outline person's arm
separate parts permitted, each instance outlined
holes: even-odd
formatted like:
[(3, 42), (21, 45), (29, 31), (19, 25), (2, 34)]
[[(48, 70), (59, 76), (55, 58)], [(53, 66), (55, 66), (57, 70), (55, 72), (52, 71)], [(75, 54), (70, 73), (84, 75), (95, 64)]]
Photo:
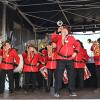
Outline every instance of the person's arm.
[(59, 34), (61, 33), (62, 27), (59, 27), (51, 36), (51, 41), (56, 43), (57, 42), (59, 38)]
[(81, 47), (79, 42), (76, 40), (75, 39), (73, 36), (74, 45), (75, 49), (74, 47), (74, 52), (72, 56), (74, 59), (76, 57), (78, 52), (80, 51), (80, 47)]
[(15, 66), (19, 66), (18, 65), (20, 61), (20, 57), (18, 55), (17, 51), (13, 49), (13, 52), (12, 52), (14, 56), (14, 58), (16, 62), (15, 61)]
[(0, 50), (0, 56), (4, 55), (3, 54), (3, 50), (1, 48)]
[(58, 34), (57, 35), (55, 31), (51, 36), (51, 41), (56, 43), (58, 40), (59, 35)]
[(86, 61), (88, 61), (90, 57), (89, 56), (87, 53), (86, 49), (85, 51), (85, 57)]

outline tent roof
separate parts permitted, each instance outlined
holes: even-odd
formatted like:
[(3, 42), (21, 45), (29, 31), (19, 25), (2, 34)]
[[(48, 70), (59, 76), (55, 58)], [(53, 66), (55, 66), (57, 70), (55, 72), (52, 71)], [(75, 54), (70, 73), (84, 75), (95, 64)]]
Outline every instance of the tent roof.
[(57, 22), (58, 20), (62, 20), (64, 24), (65, 24), (69, 25), (72, 29), (72, 31), (79, 31), (92, 30), (92, 31), (96, 30), (100, 30), (100, 0), (8, 0), (9, 4), (9, 5), (14, 6), (21, 10), (26, 17), (30, 20), (35, 27), (37, 32), (45, 32), (49, 31), (50, 32), (54, 31), (57, 26)]

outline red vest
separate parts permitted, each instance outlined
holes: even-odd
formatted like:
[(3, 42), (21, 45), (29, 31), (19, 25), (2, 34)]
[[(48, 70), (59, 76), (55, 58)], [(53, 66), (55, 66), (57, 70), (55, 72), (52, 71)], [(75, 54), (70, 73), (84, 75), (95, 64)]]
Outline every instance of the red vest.
[(48, 57), (48, 60), (46, 66), (47, 69), (56, 69), (56, 60), (57, 52), (56, 51), (52, 53), (51, 57)]
[(41, 55), (39, 59), (40, 65), (39, 64), (39, 69), (40, 69), (45, 66), (46, 66), (48, 60), (48, 56), (47, 55), (43, 56)]
[(100, 45), (96, 44), (94, 44), (91, 46), (91, 50), (92, 50), (94, 55), (94, 59), (95, 65), (100, 65)]
[(14, 62), (17, 64), (19, 64), (19, 61), (20, 59), (15, 49), (10, 49), (7, 56), (5, 58), (5, 55), (6, 51), (2, 49), (0, 51), (0, 56), (2, 56), (2, 61), (0, 65), (0, 68), (5, 70), (9, 70), (14, 69), (14, 64), (13, 66)]
[[(66, 40), (63, 42), (65, 42), (63, 46), (62, 43), (62, 36), (55, 33), (53, 35), (52, 33), (51, 39), (54, 43), (56, 41), (57, 50), (58, 54), (56, 59), (63, 59), (70, 60), (74, 58), (71, 57), (74, 52), (74, 47), (75, 49), (75, 50), (79, 51), (80, 47), (80, 46), (79, 42), (76, 41), (74, 37), (70, 35), (66, 36), (64, 40)], [(64, 57), (65, 56), (67, 57)]]
[[(75, 57), (75, 59), (74, 59), (74, 66), (75, 68), (84, 68), (85, 67), (86, 63), (89, 60), (89, 57), (86, 50), (84, 48), (80, 48), (80, 52), (78, 52), (77, 56)], [(84, 61), (84, 60), (86, 60)], [(85, 61), (86, 61), (86, 62)]]
[(28, 60), (28, 54), (24, 52), (22, 54), (24, 62), (23, 71), (24, 72), (38, 72), (38, 68), (37, 64), (38, 62), (39, 56), (38, 52), (37, 54), (32, 53), (34, 54), (30, 55), (30, 60)]

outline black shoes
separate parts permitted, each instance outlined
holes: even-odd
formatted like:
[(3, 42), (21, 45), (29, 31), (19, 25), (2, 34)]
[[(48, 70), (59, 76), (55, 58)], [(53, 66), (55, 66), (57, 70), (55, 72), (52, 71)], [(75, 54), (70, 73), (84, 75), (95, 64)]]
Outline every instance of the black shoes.
[(10, 90), (9, 93), (12, 94), (15, 92), (12, 90)]
[(2, 94), (4, 93), (0, 91), (1, 96)]
[(44, 90), (46, 90), (46, 92), (50, 92), (50, 87), (48, 87)]

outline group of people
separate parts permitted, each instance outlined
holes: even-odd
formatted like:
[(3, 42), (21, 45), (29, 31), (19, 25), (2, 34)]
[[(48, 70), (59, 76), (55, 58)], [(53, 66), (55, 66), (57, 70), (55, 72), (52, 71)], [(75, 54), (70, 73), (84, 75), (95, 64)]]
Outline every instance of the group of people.
[[(51, 36), (51, 42), (45, 47), (47, 48), (43, 48), (39, 51), (37, 51), (37, 48), (32, 44), (27, 44), (25, 51), (22, 52), (23, 61), (23, 65), (22, 72), (24, 76), (24, 81), (23, 86), (26, 93), (29, 91), (30, 87), (33, 92), (36, 88), (36, 83), (37, 81), (39, 85), (37, 86), (41, 87), (42, 82), (45, 85), (46, 91), (50, 92), (51, 85), (52, 86), (54, 86), (54, 95), (55, 97), (59, 97), (60, 95), (60, 91), (62, 87), (62, 83), (67, 84), (68, 84), (69, 95), (72, 96), (77, 96), (76, 92), (75, 94), (76, 77), (78, 76), (79, 83), (78, 86), (81, 90), (84, 86), (84, 80), (88, 78), (92, 75), (91, 74), (87, 68), (86, 65), (89, 59), (89, 57), (85, 48), (84, 47), (82, 42), (78, 40), (75, 39), (70, 33), (71, 30), (70, 29), (67, 25), (61, 25)], [(18, 54), (17, 50), (11, 47), (11, 43), (9, 41), (5, 41), (2, 45), (2, 47), (0, 50), (0, 55), (2, 59), (0, 65), (0, 93), (1, 95), (4, 91), (5, 83), (5, 79), (6, 75), (8, 75), (9, 83), (9, 92), (12, 93), (14, 92), (14, 68), (18, 66), (20, 62), (20, 58)], [(96, 67), (97, 79), (97, 83), (98, 83), (97, 87), (100, 92), (100, 37), (95, 44), (94, 42), (91, 48), (91, 49), (94, 53), (94, 59)], [(43, 81), (44, 82), (40, 81), (40, 77), (42, 77)], [(97, 49), (98, 46), (98, 51)], [(17, 76), (16, 79), (18, 78)]]

